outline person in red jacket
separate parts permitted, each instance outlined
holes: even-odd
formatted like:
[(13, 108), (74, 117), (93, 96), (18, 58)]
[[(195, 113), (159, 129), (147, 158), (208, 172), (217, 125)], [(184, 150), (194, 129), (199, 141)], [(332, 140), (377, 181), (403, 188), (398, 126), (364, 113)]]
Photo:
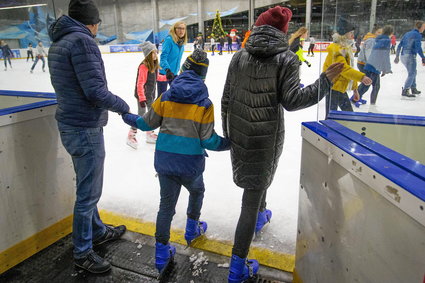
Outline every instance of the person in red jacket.
[(396, 44), (396, 36), (393, 34), (392, 33), (391, 40), (391, 54), (396, 54), (396, 48), (395, 50)]
[[(154, 44), (148, 41), (146, 41), (140, 45), (141, 48), (144, 54), (144, 59), (139, 65), (137, 74), (135, 90), (134, 94), (137, 99), (138, 115), (143, 116), (150, 108), (155, 98), (155, 84), (157, 80), (159, 67), (157, 50)], [(127, 143), (131, 148), (137, 149), (138, 143), (136, 138), (137, 130), (135, 127), (131, 127), (128, 134)], [(146, 131), (146, 143), (156, 143), (157, 135), (152, 131)]]

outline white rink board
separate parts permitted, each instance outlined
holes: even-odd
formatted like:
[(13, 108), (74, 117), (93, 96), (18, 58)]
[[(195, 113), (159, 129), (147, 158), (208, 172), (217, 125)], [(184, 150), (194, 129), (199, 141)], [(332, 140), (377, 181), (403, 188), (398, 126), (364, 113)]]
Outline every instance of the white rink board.
[(414, 196), (335, 145), (329, 135), (329, 141), (313, 131), (303, 126), (298, 228), (296, 253), (295, 282), (420, 282), (424, 279), (425, 245), (425, 214), (423, 210), (424, 201)]

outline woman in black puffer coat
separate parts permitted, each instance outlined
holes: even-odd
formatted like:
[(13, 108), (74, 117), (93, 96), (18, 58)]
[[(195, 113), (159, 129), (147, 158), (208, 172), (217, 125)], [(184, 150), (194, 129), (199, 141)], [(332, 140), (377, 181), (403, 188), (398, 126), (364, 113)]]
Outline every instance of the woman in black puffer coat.
[[(244, 189), (241, 213), (236, 231), (229, 276), (229, 282), (237, 282), (249, 278), (248, 269), (254, 270), (254, 275), (258, 269), (258, 263), (252, 260), (247, 262), (248, 268), (238, 271), (237, 265), (241, 268), (246, 264), (238, 264), (246, 259), (255, 230), (261, 229), (271, 216), (271, 212), (265, 209), (265, 193), (273, 179), (283, 147), (284, 137), (284, 110), (293, 111), (312, 106), (329, 93), (333, 80), (342, 70), (342, 64), (334, 64), (330, 72), (322, 73), (317, 81), (303, 89), (299, 88), (299, 59), (293, 52), (289, 51), (286, 33), (292, 13), (289, 9), (277, 6), (272, 8), (260, 15), (248, 40), (245, 47), (233, 56), (229, 69), (222, 99), (222, 116), (224, 136), (229, 137), (231, 141), (231, 157), (233, 169), (233, 177), (235, 184)], [(260, 202), (264, 202), (260, 211)]]

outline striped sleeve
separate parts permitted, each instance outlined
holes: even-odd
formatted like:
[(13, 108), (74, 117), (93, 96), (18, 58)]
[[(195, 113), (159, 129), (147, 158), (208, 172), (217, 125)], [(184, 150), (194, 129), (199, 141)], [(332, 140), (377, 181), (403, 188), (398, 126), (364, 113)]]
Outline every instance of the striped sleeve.
[(229, 140), (219, 136), (215, 133), (214, 128), (214, 108), (212, 104), (205, 112), (203, 118), (201, 122), (201, 130), (200, 134), (201, 140), (201, 147), (211, 150), (218, 151), (228, 150), (230, 148), (230, 144)]

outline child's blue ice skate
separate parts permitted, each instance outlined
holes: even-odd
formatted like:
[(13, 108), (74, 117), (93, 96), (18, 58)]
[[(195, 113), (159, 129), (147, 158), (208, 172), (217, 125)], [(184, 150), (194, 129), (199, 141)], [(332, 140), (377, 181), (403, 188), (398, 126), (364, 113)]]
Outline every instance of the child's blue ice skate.
[(254, 260), (248, 260), (245, 258), (241, 258), (235, 255), (232, 255), (229, 271), (228, 280), (229, 283), (238, 283), (245, 282), (245, 280), (252, 278), (257, 274), (259, 268), (259, 264), (258, 261)]
[(191, 242), (205, 233), (207, 229), (207, 223), (202, 221), (197, 221), (190, 218), (188, 218), (187, 221), (186, 226), (185, 237), (188, 247), (191, 243)]
[(257, 223), (256, 222), (255, 234), (259, 233), (264, 226), (268, 223), (269, 223), (272, 216), (272, 214), (271, 210), (265, 209), (265, 210), (261, 212), (261, 211), (258, 212)]
[(161, 244), (163, 243), (156, 242), (155, 247), (155, 265), (158, 270), (159, 274), (159, 278), (161, 278), (166, 272), (173, 261), (174, 260), (174, 256), (176, 252), (176, 248), (168, 243), (166, 244), (168, 245)]

